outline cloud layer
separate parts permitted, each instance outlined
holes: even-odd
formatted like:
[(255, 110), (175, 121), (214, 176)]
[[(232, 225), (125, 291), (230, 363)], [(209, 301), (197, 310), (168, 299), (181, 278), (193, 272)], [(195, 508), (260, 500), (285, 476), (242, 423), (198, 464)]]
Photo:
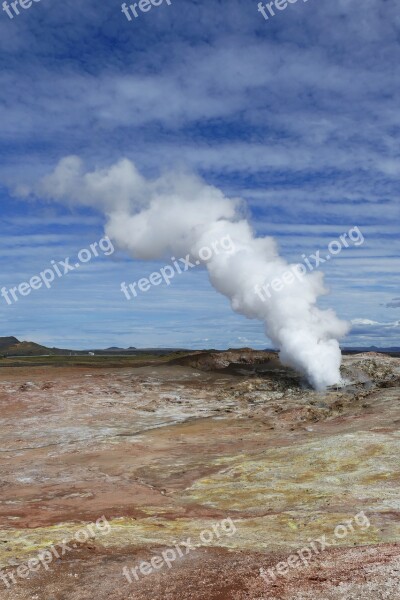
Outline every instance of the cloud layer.
[[(266, 23), (257, 10), (257, 4), (244, 0), (191, 2), (159, 7), (130, 24), (121, 13), (119, 3), (72, 0), (56, 4), (40, 2), (11, 22), (4, 13), (0, 22), (0, 96), (4, 117), (0, 134), (1, 203), (5, 219), (2, 272), (12, 285), (58, 252), (63, 256), (66, 240), (60, 236), (59, 245), (52, 236), (71, 234), (69, 253), (85, 245), (88, 228), (84, 219), (94, 219), (89, 241), (98, 239), (102, 227), (92, 210), (92, 198), (83, 197), (68, 210), (50, 208), (44, 201), (34, 206), (9, 197), (7, 189), (36, 181), (54, 168), (63, 156), (81, 154), (91, 171), (102, 172), (110, 164), (118, 165), (110, 175), (122, 200), (127, 194), (124, 177), (140, 182), (140, 174), (154, 180), (167, 171), (195, 172), (228, 197), (246, 198), (257, 234), (277, 237), (283, 257), (295, 262), (357, 224), (367, 239), (362, 249), (350, 249), (324, 269), (336, 311), (346, 319), (364, 319), (383, 324), (399, 289), (399, 223), (400, 121), (398, 109), (400, 50), (398, 43), (399, 13), (396, 1), (365, 0), (362, 5), (346, 0), (297, 2)], [(84, 310), (83, 295), (64, 304), (63, 333), (68, 336), (72, 326), (81, 331), (86, 327), (73, 300)], [(230, 343), (241, 337), (261, 343), (251, 323), (235, 321), (235, 336), (214, 329), (217, 343)], [(98, 273), (86, 271), (79, 277), (88, 290), (92, 274), (105, 303), (112, 300)], [(15, 323), (29, 323), (29, 308), (15, 308)], [(36, 316), (39, 330), (53, 336), (38, 305)], [(351, 343), (368, 343), (368, 333), (355, 328)], [(13, 241), (21, 264), (10, 271), (9, 263)], [(50, 218), (76, 219), (72, 232)], [(96, 188), (95, 197), (104, 212), (106, 190)], [(221, 303), (215, 324), (231, 317)], [(203, 339), (200, 324), (185, 339)], [(154, 314), (146, 320), (155, 340)], [(381, 325), (380, 342), (392, 333)], [(205, 280), (195, 280), (203, 294)], [(119, 163), (124, 155), (131, 163)], [(139, 171), (130, 171), (132, 161)], [(177, 293), (174, 306), (180, 306)]]

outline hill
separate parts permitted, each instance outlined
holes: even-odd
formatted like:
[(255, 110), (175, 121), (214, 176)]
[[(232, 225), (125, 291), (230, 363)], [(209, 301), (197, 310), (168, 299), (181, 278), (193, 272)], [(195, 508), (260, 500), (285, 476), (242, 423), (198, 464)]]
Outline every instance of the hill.
[(146, 348), (138, 349), (131, 346), (127, 349), (112, 347), (105, 349), (72, 350), (68, 349), (51, 348), (29, 341), (21, 341), (11, 335), (7, 337), (0, 337), (0, 356), (5, 357), (40, 356), (67, 356), (71, 355), (78, 356), (86, 356), (89, 354), (93, 354), (97, 356), (134, 356), (138, 355), (141, 356), (146, 354), (163, 355), (173, 353), (183, 349), (173, 348)]
[(51, 349), (33, 342), (21, 341), (14, 337), (0, 337), (0, 353), (4, 356), (33, 356), (55, 354), (63, 353), (63, 351), (55, 349)]
[(0, 349), (8, 347), (20, 343), (18, 339), (14, 337), (10, 336), (11, 337), (0, 337)]

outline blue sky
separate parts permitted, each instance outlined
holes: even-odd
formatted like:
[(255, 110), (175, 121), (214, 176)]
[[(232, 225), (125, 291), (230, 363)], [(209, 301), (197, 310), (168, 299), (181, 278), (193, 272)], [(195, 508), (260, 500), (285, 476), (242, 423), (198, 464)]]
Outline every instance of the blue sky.
[[(357, 225), (364, 234), (364, 245), (346, 249), (323, 267), (330, 292), (319, 305), (333, 307), (340, 317), (354, 322), (344, 345), (400, 345), (399, 267), (400, 175), (399, 47), (400, 13), (394, 0), (337, 0), (299, 0), (265, 22), (253, 0), (208, 1), (172, 0), (128, 22), (117, 0), (53, 2), (42, 0), (12, 19), (0, 12), (0, 91), (2, 111), (0, 134), (1, 286), (12, 287), (44, 270), (52, 260), (62, 260), (103, 237), (104, 219), (98, 211), (15, 197), (14, 189), (21, 184), (30, 185), (52, 170), (59, 160), (72, 153), (81, 156), (89, 167), (104, 167), (126, 156), (149, 178), (169, 169), (186, 167), (232, 196), (244, 198), (248, 205), (248, 216), (258, 234), (276, 236), (282, 254), (292, 262), (326, 247), (330, 241)], [(231, 313), (228, 301), (213, 290), (203, 270), (194, 270), (129, 302), (121, 294), (120, 281), (134, 281), (163, 266), (164, 261), (149, 263), (133, 260), (119, 251), (109, 257), (100, 257), (55, 282), (51, 290), (40, 289), (10, 306), (0, 297), (1, 333), (52, 345), (75, 348), (111, 346), (183, 346), (187, 347), (268, 346), (262, 324)]]

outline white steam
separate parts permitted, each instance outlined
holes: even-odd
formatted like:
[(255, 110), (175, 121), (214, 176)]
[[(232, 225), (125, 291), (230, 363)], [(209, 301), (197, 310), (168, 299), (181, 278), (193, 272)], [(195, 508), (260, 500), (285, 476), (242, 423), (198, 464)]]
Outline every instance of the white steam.
[(255, 286), (270, 283), (287, 272), (290, 266), (278, 253), (275, 241), (270, 237), (256, 238), (250, 225), (240, 214), (240, 202), (226, 197), (219, 189), (208, 185), (196, 176), (184, 174), (166, 174), (155, 180), (146, 180), (129, 160), (122, 160), (108, 169), (84, 172), (79, 157), (67, 157), (60, 162), (52, 174), (44, 178), (34, 191), (37, 195), (62, 202), (92, 206), (102, 211), (107, 217), (106, 233), (118, 246), (137, 258), (152, 259), (168, 256), (185, 257), (189, 252), (195, 259), (202, 247), (212, 247), (213, 243), (227, 236), (232, 240), (234, 248), (214, 253), (207, 264), (210, 280), (215, 289), (229, 298), (233, 310), (244, 315), (264, 322), (266, 334), (280, 350), (280, 361), (304, 374), (312, 385), (318, 389), (340, 382), (341, 354), (338, 341), (347, 331), (348, 324), (338, 319), (333, 310), (321, 310), (315, 305), (319, 296), (326, 293), (321, 272), (309, 274), (300, 279), (295, 277), (280, 290), (262, 299), (255, 292)]

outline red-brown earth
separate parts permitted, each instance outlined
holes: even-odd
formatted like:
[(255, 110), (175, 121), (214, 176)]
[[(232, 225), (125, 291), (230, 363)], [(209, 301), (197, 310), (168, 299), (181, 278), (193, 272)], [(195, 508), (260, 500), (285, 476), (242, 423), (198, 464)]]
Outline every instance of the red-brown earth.
[[(399, 426), (400, 422), (400, 360), (387, 356), (362, 354), (344, 357), (343, 373), (352, 385), (320, 393), (310, 390), (296, 374), (280, 367), (276, 355), (242, 350), (223, 355), (194, 355), (169, 364), (160, 359), (147, 366), (113, 368), (96, 360), (97, 368), (72, 366), (31, 366), (28, 359), (20, 367), (8, 367), (6, 360), (0, 361), (0, 565), (7, 582), (13, 572), (16, 582), (7, 587), (0, 577), (0, 600), (104, 600), (163, 599), (256, 600), (277, 598), (287, 600), (359, 600), (400, 599), (400, 522)], [(112, 528), (108, 534), (96, 531), (95, 538), (78, 544), (61, 557), (23, 578), (16, 575), (16, 569), (45, 550), (69, 539), (104, 515)], [(307, 566), (292, 568), (269, 584), (259, 575), (324, 534), (333, 545), (314, 557)], [(124, 566), (135, 567), (190, 537), (194, 548), (168, 566), (128, 583), (122, 572)], [(342, 539), (334, 537), (335, 528), (363, 511), (371, 526), (354, 528)], [(199, 535), (230, 518), (235, 530), (204, 543)]]

